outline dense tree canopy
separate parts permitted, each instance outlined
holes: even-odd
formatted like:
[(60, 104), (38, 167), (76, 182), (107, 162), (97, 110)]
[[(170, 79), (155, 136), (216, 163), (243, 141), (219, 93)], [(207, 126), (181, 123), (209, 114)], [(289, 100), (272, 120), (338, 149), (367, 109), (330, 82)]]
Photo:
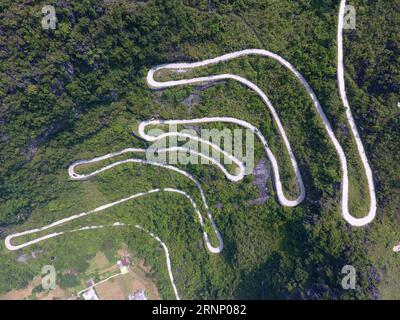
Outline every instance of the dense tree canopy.
[[(338, 91), (336, 77), (336, 51), (337, 1), (227, 0), (81, 1), (25, 1), (1, 0), (0, 7), (0, 236), (0, 292), (25, 286), (47, 263), (54, 264), (59, 273), (69, 268), (84, 270), (91, 255), (124, 242), (153, 266), (157, 273), (157, 285), (163, 298), (173, 298), (162, 250), (157, 242), (135, 229), (92, 231), (53, 239), (17, 252), (9, 252), (4, 247), (3, 235), (36, 227), (152, 187), (182, 187), (201, 202), (195, 186), (181, 177), (158, 169), (129, 165), (118, 167), (84, 183), (69, 181), (66, 170), (73, 161), (100, 155), (130, 146), (143, 147), (148, 145), (131, 134), (138, 122), (156, 116), (173, 119), (225, 115), (249, 121), (260, 128), (280, 161), (286, 190), (295, 188), (289, 162), (268, 111), (258, 97), (237, 83), (226, 81), (207, 87), (198, 86), (152, 91), (146, 86), (145, 75), (152, 65), (177, 61), (193, 61), (255, 46), (277, 52), (295, 65), (313, 87), (350, 161), (351, 209), (361, 215), (365, 214), (368, 203), (363, 192), (366, 184)], [(351, 229), (340, 216), (340, 168), (337, 156), (308, 97), (294, 76), (270, 60), (258, 58), (245, 58), (199, 70), (204, 73), (234, 72), (246, 76), (268, 92), (281, 118), (298, 159), (307, 189), (307, 200), (295, 208), (282, 208), (276, 200), (271, 179), (267, 182), (268, 199), (261, 206), (249, 203), (260, 195), (251, 175), (238, 184), (230, 183), (212, 166), (185, 166), (201, 182), (226, 245), (220, 256), (208, 254), (201, 239), (201, 231), (190, 203), (178, 196), (160, 195), (130, 203), (78, 222), (75, 226), (114, 221), (110, 215), (128, 223), (140, 223), (161, 237), (169, 246), (177, 284), (183, 298), (334, 298), (399, 297), (394, 291), (399, 261), (391, 252), (399, 225), (400, 138), (398, 101), (400, 88), (400, 5), (395, 1), (352, 0), (357, 12), (357, 28), (345, 33), (345, 69), (350, 103), (374, 172), (378, 197), (378, 217), (369, 228)], [(352, 264), (358, 271), (357, 290), (342, 290), (342, 266)], [(43, 30), (41, 7), (54, 4), (58, 21), (55, 30)], [(19, 254), (41, 252), (26, 264), (16, 261)], [(184, 101), (191, 94), (199, 95), (199, 102), (190, 109)], [(74, 286), (76, 279), (72, 276), (61, 276), (62, 287)], [(256, 162), (264, 158), (259, 143), (256, 147)]]

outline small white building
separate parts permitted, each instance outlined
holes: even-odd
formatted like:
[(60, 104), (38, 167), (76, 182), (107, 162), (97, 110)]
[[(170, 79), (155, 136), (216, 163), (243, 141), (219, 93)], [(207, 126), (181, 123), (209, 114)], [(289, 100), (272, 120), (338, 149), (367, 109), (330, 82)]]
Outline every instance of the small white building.
[(137, 291), (129, 295), (128, 294), (128, 299), (131, 300), (147, 300), (147, 297), (146, 297), (144, 289), (141, 289)]
[(84, 292), (83, 295), (84, 300), (99, 300), (99, 299), (94, 289), (92, 288), (90, 288), (90, 289)]
[(129, 259), (128, 261), (127, 257), (125, 257), (117, 261), (117, 264), (119, 268), (121, 273), (124, 274), (129, 272)]

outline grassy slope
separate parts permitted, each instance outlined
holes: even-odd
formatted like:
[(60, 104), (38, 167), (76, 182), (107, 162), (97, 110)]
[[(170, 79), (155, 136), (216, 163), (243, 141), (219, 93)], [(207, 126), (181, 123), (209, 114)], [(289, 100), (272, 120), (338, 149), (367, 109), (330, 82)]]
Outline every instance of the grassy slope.
[[(372, 140), (382, 132), (378, 126), (366, 141), (366, 148), (380, 179), (379, 190), (385, 194), (379, 214), (383, 218), (370, 229), (351, 229), (344, 225), (339, 215), (338, 163), (329, 143), (316, 149), (313, 144), (323, 142), (323, 136), (312, 137), (319, 126), (305, 117), (304, 124), (299, 125), (288, 101), (294, 99), (297, 114), (307, 110), (308, 100), (290, 88), (297, 85), (286, 75), (262, 74), (262, 80), (267, 80), (267, 89), (273, 93), (275, 106), (292, 134), (288, 134), (302, 167), (309, 198), (298, 208), (288, 210), (277, 205), (273, 193), (265, 205), (249, 207), (246, 200), (257, 197), (257, 190), (250, 184), (251, 178), (239, 184), (226, 184), (222, 175), (212, 168), (190, 167), (191, 172), (201, 180), (226, 244), (221, 256), (208, 255), (203, 246), (197, 222), (187, 217), (193, 213), (185, 201), (171, 197), (156, 199), (153, 205), (141, 200), (112, 211), (128, 222), (140, 221), (157, 233), (169, 245), (178, 288), (185, 288), (180, 296), (191, 298), (294, 298), (362, 297), (371, 294), (374, 281), (367, 266), (371, 263), (379, 270), (387, 263), (389, 278), (394, 278), (397, 261), (389, 251), (395, 238), (396, 224), (390, 219), (398, 206), (392, 190), (395, 177), (391, 182), (379, 173), (394, 167), (389, 155), (382, 160), (384, 141)], [(134, 139), (129, 133), (135, 122), (159, 114), (164, 118), (180, 118), (199, 115), (222, 114), (230, 110), (241, 114), (266, 119), (265, 127), (271, 129), (264, 107), (244, 89), (234, 84), (220, 84), (201, 92), (202, 102), (192, 114), (180, 103), (192, 91), (188, 89), (172, 89), (163, 94), (151, 93), (144, 83), (144, 74), (151, 65), (168, 61), (197, 60), (248, 47), (262, 47), (280, 54), (292, 62), (310, 82), (342, 141), (347, 144), (346, 155), (354, 154), (354, 145), (340, 129), (345, 120), (336, 82), (336, 3), (327, 3), (318, 9), (302, 1), (296, 2), (269, 1), (267, 5), (262, 4), (236, 11), (218, 7), (218, 14), (187, 6), (177, 6), (190, 19), (205, 28), (197, 28), (200, 38), (195, 42), (196, 34), (187, 35), (184, 28), (172, 35), (160, 55), (152, 56), (156, 50), (145, 49), (140, 53), (148, 57), (132, 80), (128, 81), (131, 70), (120, 69), (121, 77), (114, 73), (109, 78), (116, 77), (111, 86), (119, 92), (118, 102), (93, 103), (79, 111), (73, 126), (45, 140), (33, 158), (18, 170), (9, 171), (13, 163), (21, 160), (20, 152), (15, 150), (10, 142), (5, 146), (7, 153), (16, 155), (6, 159), (0, 178), (4, 181), (2, 212), (9, 212), (9, 217), (1, 221), (12, 221), (22, 210), (14, 207), (15, 201), (21, 201), (20, 207), (32, 214), (29, 220), (5, 231), (24, 230), (120, 197), (122, 192), (128, 194), (165, 182), (191, 189), (177, 177), (172, 178), (155, 171), (123, 167), (114, 170), (119, 173), (114, 180), (109, 172), (89, 182), (71, 182), (67, 180), (66, 167), (74, 160), (96, 156), (130, 146), (143, 147), (143, 143)], [(128, 229), (119, 233), (109, 230), (59, 238), (31, 248), (44, 250), (41, 256), (27, 265), (16, 264), (15, 259), (20, 253), (8, 253), (1, 244), (0, 259), (4, 270), (0, 275), (0, 291), (24, 284), (23, 279), (29, 279), (40, 272), (41, 265), (51, 262), (63, 269), (96, 252), (107, 240), (117, 243), (125, 239), (131, 247), (141, 243), (140, 254), (148, 258), (157, 271), (161, 295), (169, 298), (172, 294), (165, 268), (164, 256), (155, 242), (134, 230)], [(355, 293), (343, 292), (340, 287), (341, 267), (353, 263), (360, 272), (362, 289)], [(7, 127), (13, 144), (21, 150), (30, 134), (21, 124), (20, 136), (11, 135), (12, 127)], [(350, 99), (356, 114), (362, 100), (350, 92)], [(390, 283), (382, 286), (382, 298), (391, 296), (393, 287)], [(105, 214), (86, 220), (91, 223), (110, 221)], [(393, 137), (394, 125), (385, 127), (387, 136)], [(126, 216), (126, 211), (140, 214), (135, 221)], [(117, 30), (113, 33), (133, 34), (133, 30)], [(253, 72), (260, 62), (251, 62), (249, 71)], [(351, 200), (361, 208), (368, 201)], [(268, 86), (273, 81), (281, 81), (281, 87)], [(366, 248), (371, 248), (374, 256), (366, 257)], [(130, 177), (125, 184), (121, 179), (122, 175)], [(275, 67), (267, 63), (261, 62), (262, 67)], [(165, 10), (164, 20), (172, 19)], [(74, 96), (74, 104), (81, 103)], [(222, 202), (223, 208), (214, 208)], [(30, 254), (30, 248), (22, 251)]]

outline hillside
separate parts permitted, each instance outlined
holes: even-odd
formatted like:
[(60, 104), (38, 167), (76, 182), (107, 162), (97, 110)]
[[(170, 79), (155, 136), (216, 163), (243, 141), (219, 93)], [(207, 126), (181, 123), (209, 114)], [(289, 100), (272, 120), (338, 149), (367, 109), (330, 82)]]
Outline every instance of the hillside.
[[(179, 74), (166, 71), (155, 75), (158, 82), (219, 74), (237, 74), (255, 83), (268, 95), (281, 120), (301, 172), (306, 192), (305, 200), (295, 207), (283, 207), (278, 199), (271, 166), (259, 140), (255, 140), (255, 163), (265, 178), (250, 174), (238, 182), (230, 182), (219, 169), (211, 165), (176, 165), (191, 174), (200, 182), (224, 244), (221, 254), (209, 254), (202, 239), (202, 230), (190, 201), (178, 194), (154, 193), (68, 223), (68, 229), (121, 222), (131, 226), (67, 234), (15, 251), (6, 250), (4, 239), (8, 235), (39, 227), (135, 194), (157, 188), (177, 188), (190, 194), (198, 205), (202, 203), (201, 194), (195, 184), (178, 173), (157, 167), (126, 163), (83, 181), (71, 181), (67, 168), (77, 160), (90, 159), (127, 148), (148, 148), (150, 143), (138, 137), (138, 123), (152, 119), (191, 119), (207, 117), (233, 117), (250, 123), (260, 130), (277, 159), (280, 166), (284, 193), (294, 198), (299, 194), (299, 187), (277, 127), (264, 103), (254, 92), (236, 81), (225, 79), (218, 82), (153, 89), (148, 86), (146, 76), (152, 67), (167, 63), (199, 61), (250, 48), (269, 50), (289, 61), (312, 87), (347, 158), (349, 170), (349, 210), (359, 219), (367, 214), (370, 202), (367, 181), (340, 95), (337, 77), (337, 49), (338, 1), (235, 0), (229, 1), (176, 0), (166, 1), (19, 1), (3, 0), (0, 4), (0, 263), (0, 293), (24, 287), (40, 272), (43, 265), (53, 264), (58, 272), (81, 267), (101, 250), (120, 247), (122, 242), (154, 268), (161, 298), (174, 298), (162, 246), (133, 225), (139, 224), (159, 237), (168, 245), (176, 285), (182, 299), (360, 299), (398, 298), (400, 258), (391, 249), (400, 239), (400, 129), (400, 32), (400, 4), (396, 1), (351, 1), (357, 12), (356, 29), (344, 31), (344, 68), (348, 99), (372, 170), (377, 200), (376, 218), (364, 227), (352, 227), (341, 216), (341, 166), (339, 158), (307, 92), (295, 76), (276, 61), (262, 56), (246, 56)], [(55, 30), (43, 30), (41, 8), (46, 4), (54, 4), (58, 22)], [(343, 290), (341, 269), (351, 264), (357, 269), (357, 290)], [(88, 173), (110, 163), (105, 160), (98, 164), (84, 164), (78, 173)], [(32, 251), (40, 254), (26, 263), (16, 261), (21, 254), (31, 255)], [(122, 154), (116, 160), (128, 159), (131, 154)], [(212, 234), (212, 226), (206, 223), (205, 230)], [(232, 128), (225, 124), (218, 124), (218, 128)], [(65, 231), (64, 225), (55, 231)]]

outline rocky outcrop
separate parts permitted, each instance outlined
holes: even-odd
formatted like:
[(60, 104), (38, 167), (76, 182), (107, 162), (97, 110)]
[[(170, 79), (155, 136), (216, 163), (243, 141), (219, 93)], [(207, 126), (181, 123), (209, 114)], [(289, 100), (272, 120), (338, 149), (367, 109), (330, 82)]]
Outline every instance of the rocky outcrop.
[(270, 176), (270, 169), (266, 158), (262, 158), (258, 163), (254, 169), (253, 172), (254, 177), (253, 182), (254, 186), (255, 184), (259, 190), (259, 198), (250, 200), (249, 203), (251, 205), (259, 205), (265, 203), (265, 201), (269, 198), (268, 194), (267, 185), (267, 181)]

